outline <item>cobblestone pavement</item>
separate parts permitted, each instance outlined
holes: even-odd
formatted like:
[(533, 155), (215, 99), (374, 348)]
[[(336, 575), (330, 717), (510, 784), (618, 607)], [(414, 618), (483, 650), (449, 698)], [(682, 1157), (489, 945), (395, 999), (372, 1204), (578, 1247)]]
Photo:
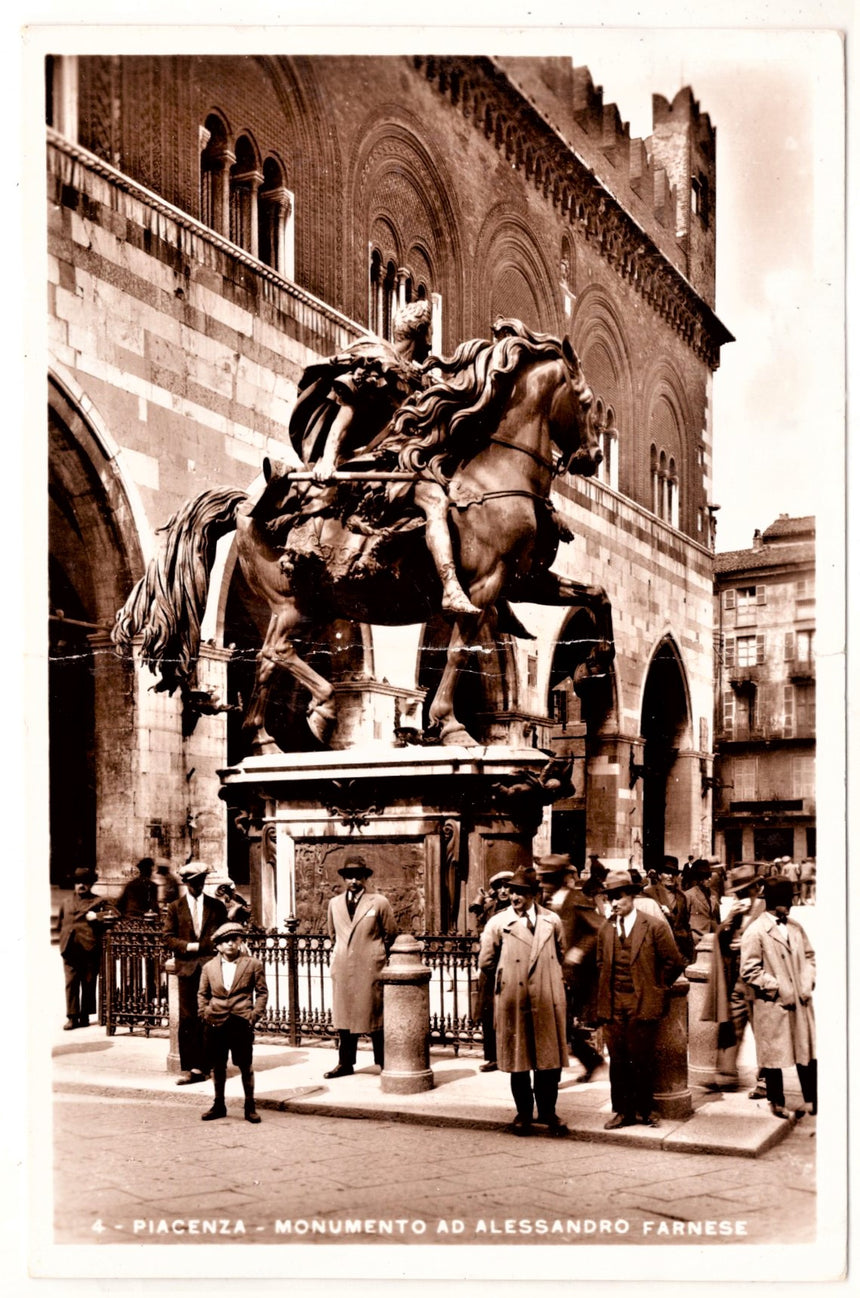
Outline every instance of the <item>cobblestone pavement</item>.
[(805, 1117), (782, 1143), (756, 1160), (553, 1140), (543, 1133), (523, 1141), (501, 1131), (433, 1128), (309, 1114), (266, 1112), (259, 1127), (235, 1117), (202, 1125), (197, 1111), (164, 1095), (153, 1099), (58, 1095), (54, 1107), (56, 1244), (141, 1243), (296, 1243), (495, 1244), (552, 1243), (641, 1244), (809, 1243), (815, 1239), (814, 1119)]

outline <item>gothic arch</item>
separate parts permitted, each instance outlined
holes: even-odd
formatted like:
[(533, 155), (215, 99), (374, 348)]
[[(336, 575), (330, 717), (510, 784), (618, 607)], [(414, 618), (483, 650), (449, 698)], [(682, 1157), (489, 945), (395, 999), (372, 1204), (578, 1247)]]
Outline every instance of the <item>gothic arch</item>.
[(613, 411), (615, 433), (612, 448), (602, 446), (605, 461), (598, 473), (602, 480), (609, 481), (610, 454), (614, 453), (619, 460), (613, 483), (622, 493), (635, 497), (635, 485), (637, 481), (637, 461), (642, 453), (638, 445), (637, 431), (639, 424), (635, 403), (632, 361), (623, 320), (615, 305), (601, 287), (594, 285), (585, 288), (577, 300), (572, 326), (573, 342), (582, 363), (586, 377), (604, 411)]
[(698, 841), (699, 826), (692, 823), (691, 802), (688, 793), (690, 754), (693, 743), (692, 712), (688, 677), (675, 637), (668, 631), (660, 640), (650, 658), (642, 685), (640, 730), (643, 741), (643, 849), (645, 870), (660, 864), (664, 853), (686, 856), (692, 843)]
[(564, 332), (557, 303), (556, 278), (525, 217), (507, 205), (497, 205), (487, 216), (477, 242), (473, 285), (478, 332), (486, 334), (498, 314), (519, 316), (533, 330), (555, 333)]
[(84, 396), (51, 372), (48, 383), (49, 770), (52, 884), (68, 887), (74, 866), (109, 860), (110, 850), (102, 850), (105, 833), (110, 847), (112, 812), (121, 815), (110, 793), (121, 786), (125, 798), (132, 781), (134, 709), (129, 677), (132, 667), (114, 656), (107, 632), (144, 563), (133, 511), (116, 460), (115, 444), (99, 428), (96, 413)]
[[(662, 359), (647, 373), (644, 388), (642, 429), (645, 448), (656, 444), (658, 458), (662, 450), (668, 459), (673, 457), (679, 469), (679, 529), (692, 534), (698, 500), (694, 498), (691, 489), (696, 479), (695, 450), (697, 441), (690, 407), (681, 375), (668, 360)], [(641, 483), (642, 499), (651, 508), (651, 483), (646, 480)], [(643, 477), (650, 472), (649, 455), (640, 455)]]
[[(419, 246), (433, 276), (432, 290), (442, 295), (445, 344), (446, 351), (459, 341), (463, 323), (463, 264), (459, 215), (452, 198), (457, 188), (440, 160), (442, 151), (433, 148), (433, 142), (427, 138), (426, 125), (405, 112), (400, 104), (382, 104), (364, 124), (347, 186), (347, 218), (349, 227), (356, 232), (356, 248), (366, 248), (375, 221), (385, 221), (397, 232), (400, 250)], [(357, 257), (353, 268), (352, 291), (348, 311), (357, 319), (366, 320), (368, 271), (365, 257)]]

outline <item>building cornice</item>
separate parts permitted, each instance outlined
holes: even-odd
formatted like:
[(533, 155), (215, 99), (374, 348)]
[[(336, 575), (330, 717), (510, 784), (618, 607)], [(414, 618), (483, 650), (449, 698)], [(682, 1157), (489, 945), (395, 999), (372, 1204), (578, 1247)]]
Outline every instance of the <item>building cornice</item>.
[(712, 370), (718, 369), (720, 346), (735, 339), (682, 273), (666, 259), (650, 236), (596, 176), (566, 139), (527, 101), (492, 57), (431, 57), (414, 55), (414, 64), (438, 90), (515, 166), (586, 242), (593, 244), (616, 274), (629, 284)]

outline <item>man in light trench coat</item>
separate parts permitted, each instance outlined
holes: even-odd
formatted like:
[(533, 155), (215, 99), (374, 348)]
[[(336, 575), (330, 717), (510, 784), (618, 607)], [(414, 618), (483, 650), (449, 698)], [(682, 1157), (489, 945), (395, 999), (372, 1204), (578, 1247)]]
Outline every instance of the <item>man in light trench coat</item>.
[(740, 977), (754, 990), (753, 1027), (759, 1067), (764, 1073), (767, 1098), (773, 1113), (782, 1119), (792, 1116), (786, 1108), (782, 1069), (795, 1066), (804, 1100), (811, 1115), (817, 1113), (817, 1067), (812, 994), (815, 982), (815, 958), (813, 949), (801, 925), (789, 918), (794, 892), (794, 881), (777, 876), (764, 879), (765, 912), (750, 924), (742, 936)]
[(539, 883), (534, 870), (518, 869), (508, 884), (512, 906), (491, 917), (483, 932), (479, 957), (479, 968), (486, 971), (495, 968), (495, 1023), (498, 1069), (511, 1074), (511, 1089), (518, 1113), (509, 1130), (522, 1137), (532, 1133), (535, 1105), (538, 1123), (546, 1124), (552, 1136), (567, 1136), (568, 1130), (555, 1113), (561, 1070), (568, 1065), (566, 1034), (566, 1001), (561, 964), (564, 953), (563, 929), (558, 915), (536, 903)]
[(387, 949), (398, 930), (390, 903), (383, 894), (367, 892), (366, 881), (373, 873), (362, 857), (352, 856), (338, 872), (346, 882), (345, 891), (332, 898), (328, 907), (327, 930), (334, 943), (331, 972), (333, 994), (332, 1021), (339, 1034), (339, 1057), (337, 1066), (323, 1075), (328, 1079), (353, 1075), (359, 1034), (371, 1034), (374, 1062), (382, 1067), (384, 1063), (383, 1042), (383, 992), (380, 975), (387, 958)]

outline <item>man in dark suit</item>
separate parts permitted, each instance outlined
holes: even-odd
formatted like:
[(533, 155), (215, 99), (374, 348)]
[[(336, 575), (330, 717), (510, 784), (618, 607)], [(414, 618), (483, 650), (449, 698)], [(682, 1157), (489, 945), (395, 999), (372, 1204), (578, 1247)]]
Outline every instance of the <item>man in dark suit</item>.
[(96, 896), (91, 889), (96, 876), (93, 870), (83, 867), (76, 870), (74, 876), (74, 894), (70, 900), (62, 904), (59, 913), (60, 934), (59, 948), (64, 964), (67, 1018), (63, 1030), (89, 1026), (89, 1015), (96, 1012), (96, 987), (101, 958), (102, 936), (99, 919), (101, 912), (113, 910), (106, 899)]
[(387, 897), (366, 891), (366, 881), (373, 873), (361, 856), (349, 857), (339, 872), (346, 882), (346, 890), (330, 900), (327, 918), (328, 933), (334, 942), (331, 970), (333, 994), (332, 1021), (339, 1034), (339, 1058), (337, 1066), (323, 1075), (329, 1079), (353, 1075), (356, 1060), (358, 1035), (370, 1034), (375, 1064), (384, 1065), (383, 996), (380, 974), (387, 960), (387, 949), (397, 932), (397, 925)]
[(204, 886), (209, 867), (199, 861), (186, 864), (178, 872), (188, 894), (171, 902), (164, 912), (163, 942), (173, 955), (178, 982), (179, 1002), (179, 1052), (182, 1071), (176, 1085), (184, 1085), (204, 1081), (208, 1075), (202, 1026), (198, 1013), (197, 997), (202, 967), (215, 953), (212, 939), (216, 930), (227, 921), (226, 909), (221, 902), (204, 894)]
[(146, 913), (158, 913), (158, 885), (153, 881), (154, 859), (146, 856), (137, 863), (137, 877), (131, 879), (125, 886), (117, 901), (117, 908), (124, 919), (142, 918)]
[(244, 1119), (255, 1124), (261, 1122), (255, 1106), (253, 1062), (254, 1027), (265, 1012), (268, 994), (263, 965), (258, 959), (241, 953), (245, 930), (240, 923), (228, 922), (215, 931), (212, 940), (218, 954), (203, 966), (198, 993), (198, 1010), (205, 1029), (207, 1057), (212, 1067), (215, 1094), (213, 1106), (201, 1116), (204, 1122), (226, 1117), (225, 1090), (228, 1055), (232, 1055), (233, 1062), (240, 1070), (244, 1093)]
[(679, 887), (679, 863), (677, 857), (666, 855), (658, 873), (657, 882), (644, 889), (643, 895), (656, 901), (665, 915), (672, 929), (676, 944), (687, 962), (692, 963), (696, 957), (690, 926), (689, 908), (686, 897)]
[(674, 983), (686, 965), (674, 941), (669, 925), (634, 907), (635, 888), (629, 871), (612, 871), (606, 878), (606, 893), (612, 911), (599, 932), (597, 947), (598, 985), (597, 1019), (605, 1025), (606, 1042), (610, 1058), (610, 1086), (613, 1115), (604, 1125), (607, 1130), (635, 1124), (658, 1126), (658, 1118), (652, 1114), (657, 1030), (665, 1008), (665, 991)]

